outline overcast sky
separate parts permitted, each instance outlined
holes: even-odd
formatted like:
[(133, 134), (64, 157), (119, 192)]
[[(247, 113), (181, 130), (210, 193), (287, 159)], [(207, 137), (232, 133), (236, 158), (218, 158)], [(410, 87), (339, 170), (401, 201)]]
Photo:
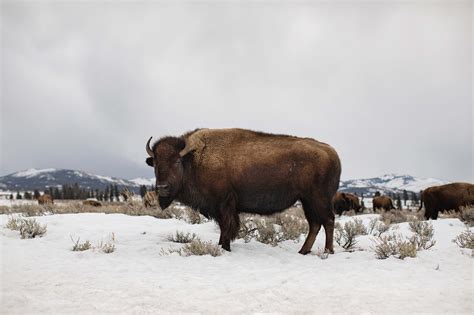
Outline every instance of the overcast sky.
[(145, 163), (145, 143), (149, 136), (178, 135), (198, 127), (217, 128), (238, 127), (314, 138), (331, 144), (339, 153), (343, 168), (342, 179), (370, 177), (391, 173), (473, 182), (472, 5), (471, 1), (375, 2), (211, 2), (120, 2), (9, 2), (1, 1), (1, 175), (28, 168), (72, 168), (117, 177), (153, 176), (153, 172)]

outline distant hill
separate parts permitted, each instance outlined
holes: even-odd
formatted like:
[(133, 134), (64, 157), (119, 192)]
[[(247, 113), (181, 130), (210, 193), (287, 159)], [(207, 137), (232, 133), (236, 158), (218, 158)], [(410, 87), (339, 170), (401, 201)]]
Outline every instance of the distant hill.
[(150, 186), (154, 184), (154, 179), (138, 178), (129, 180), (112, 177), (97, 175), (78, 170), (62, 169), (54, 169), (30, 169), (10, 174), (0, 178), (0, 189), (7, 190), (18, 191), (33, 190), (35, 189), (44, 190), (49, 187), (59, 187), (65, 184), (72, 185), (76, 183), (80, 186), (86, 188), (103, 190), (110, 185), (116, 185), (120, 187), (127, 187), (134, 191), (138, 191), (140, 185)]
[(357, 179), (342, 181), (341, 182), (339, 190), (346, 192), (353, 192), (369, 196), (373, 195), (376, 191), (380, 191), (382, 194), (386, 194), (390, 192), (395, 193), (400, 193), (404, 190), (410, 191), (418, 193), (419, 191), (431, 186), (446, 184), (450, 182), (437, 179), (429, 178), (418, 178), (408, 175), (388, 174), (378, 177), (363, 179)]
[[(49, 187), (56, 187), (65, 184), (71, 185), (76, 183), (82, 187), (102, 190), (112, 184), (122, 187), (127, 187), (136, 193), (141, 185), (152, 186), (155, 182), (155, 178), (144, 178), (126, 179), (97, 175), (78, 170), (62, 169), (50, 169), (30, 169), (10, 174), (0, 178), (0, 189), (4, 190), (21, 191), (38, 189), (43, 190)], [(424, 179), (406, 175), (387, 174), (379, 177), (341, 181), (339, 191), (354, 192), (370, 196), (377, 191), (384, 193), (392, 192), (399, 193), (404, 190), (417, 192), (430, 186), (444, 184), (448, 182), (430, 178)]]

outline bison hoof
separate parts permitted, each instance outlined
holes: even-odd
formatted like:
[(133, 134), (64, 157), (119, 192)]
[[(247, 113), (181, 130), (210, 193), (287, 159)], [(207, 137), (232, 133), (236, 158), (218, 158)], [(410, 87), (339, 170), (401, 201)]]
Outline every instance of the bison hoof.
[(306, 255), (310, 253), (312, 251), (310, 250), (303, 250), (302, 248), (299, 252), (299, 254)]
[(230, 246), (228, 246), (222, 245), (222, 248), (226, 251), (231, 252)]
[(330, 254), (334, 254), (334, 250), (332, 249), (330, 249), (326, 248), (324, 252)]

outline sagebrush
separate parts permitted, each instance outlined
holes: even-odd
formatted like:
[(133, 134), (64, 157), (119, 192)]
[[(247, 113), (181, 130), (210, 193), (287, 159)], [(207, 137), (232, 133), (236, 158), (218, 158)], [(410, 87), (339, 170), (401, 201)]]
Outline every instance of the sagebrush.
[(454, 239), (453, 240), (459, 247), (463, 248), (467, 248), (473, 250), (474, 248), (474, 233), (468, 228)]
[(222, 255), (222, 251), (221, 247), (210, 242), (201, 241), (198, 237), (189, 243), (186, 243), (183, 247), (179, 248), (170, 248), (167, 250), (161, 249), (161, 255), (168, 255), (173, 253), (177, 253), (181, 256), (190, 256), (195, 255), (199, 256), (208, 255), (215, 257)]
[(365, 227), (360, 219), (357, 219), (346, 222), (343, 226), (339, 222), (335, 224), (335, 228), (334, 239), (338, 245), (342, 247), (347, 250), (352, 250), (357, 243), (356, 237), (360, 235), (366, 235), (367, 231)]
[(74, 251), (83, 251), (91, 249), (92, 245), (90, 241), (88, 240), (82, 243), (80, 243), (80, 238), (79, 238), (75, 241), (71, 236), (71, 240), (73, 241), (73, 246), (71, 250)]
[(41, 237), (46, 233), (47, 229), (47, 225), (42, 225), (39, 223), (34, 219), (21, 219), (19, 223), (19, 229), (20, 235), (22, 239), (28, 238), (28, 239), (37, 237)]
[(197, 235), (194, 233), (187, 233), (176, 231), (175, 234), (172, 234), (168, 235), (167, 239), (172, 242), (181, 243), (189, 243), (196, 239), (197, 239)]
[(302, 209), (294, 207), (289, 209), (282, 213), (271, 216), (265, 216), (245, 214), (240, 214), (240, 227), (237, 238), (243, 238), (246, 243), (253, 239), (259, 242), (275, 246), (280, 242), (288, 240), (298, 241), (302, 234), (308, 233), (308, 225), (303, 213)]

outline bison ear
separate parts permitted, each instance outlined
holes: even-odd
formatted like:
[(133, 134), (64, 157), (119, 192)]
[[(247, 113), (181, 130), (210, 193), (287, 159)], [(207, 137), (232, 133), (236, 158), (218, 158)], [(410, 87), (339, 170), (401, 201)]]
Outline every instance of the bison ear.
[(192, 135), (186, 139), (185, 142), (185, 146), (179, 153), (180, 157), (183, 157), (191, 152), (197, 151), (201, 151), (205, 146), (205, 144), (201, 138), (197, 135)]
[(148, 157), (146, 160), (146, 164), (152, 167), (154, 166), (153, 164), (154, 162), (152, 157)]

